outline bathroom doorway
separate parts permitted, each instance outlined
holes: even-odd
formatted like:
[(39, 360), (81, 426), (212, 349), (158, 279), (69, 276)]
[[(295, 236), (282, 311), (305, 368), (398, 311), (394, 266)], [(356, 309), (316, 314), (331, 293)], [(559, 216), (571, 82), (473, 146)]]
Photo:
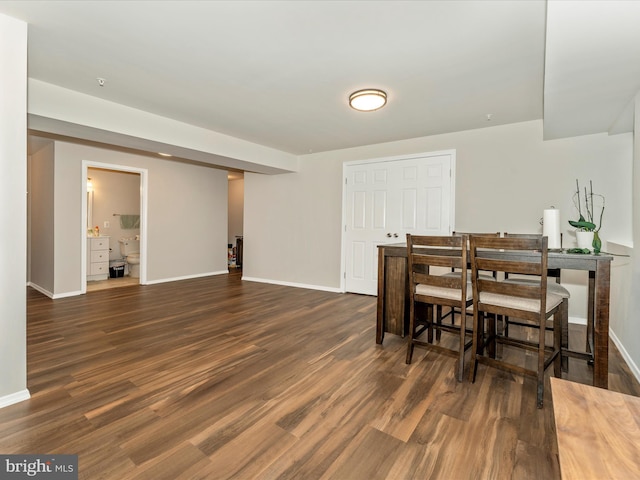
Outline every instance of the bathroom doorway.
[(244, 259), (243, 252), (243, 222), (244, 200), (244, 176), (243, 172), (228, 171), (228, 240), (229, 258), (228, 267), (230, 273), (237, 273), (241, 272)]
[[(83, 164), (83, 177), (86, 183), (86, 196), (83, 195), (83, 214), (82, 293), (105, 289), (146, 283), (146, 170), (123, 166), (86, 161)], [(122, 256), (120, 239), (127, 240), (127, 258)], [(138, 247), (132, 249), (131, 245)]]

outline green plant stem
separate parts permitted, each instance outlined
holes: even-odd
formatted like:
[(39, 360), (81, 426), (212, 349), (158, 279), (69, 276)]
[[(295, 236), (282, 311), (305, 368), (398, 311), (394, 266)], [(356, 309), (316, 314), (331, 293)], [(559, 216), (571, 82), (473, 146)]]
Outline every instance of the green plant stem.
[(581, 208), (580, 193), (578, 179), (576, 179), (576, 186), (577, 200), (577, 204), (580, 218), (581, 216), (582, 218)]

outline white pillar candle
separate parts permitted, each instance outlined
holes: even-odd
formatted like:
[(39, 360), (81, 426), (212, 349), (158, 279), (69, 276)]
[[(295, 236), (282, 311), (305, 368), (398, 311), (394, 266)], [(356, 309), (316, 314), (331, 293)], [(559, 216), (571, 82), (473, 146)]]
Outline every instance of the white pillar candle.
[(548, 236), (548, 249), (561, 249), (560, 224), (560, 214), (558, 209), (545, 209), (543, 216), (543, 236)]

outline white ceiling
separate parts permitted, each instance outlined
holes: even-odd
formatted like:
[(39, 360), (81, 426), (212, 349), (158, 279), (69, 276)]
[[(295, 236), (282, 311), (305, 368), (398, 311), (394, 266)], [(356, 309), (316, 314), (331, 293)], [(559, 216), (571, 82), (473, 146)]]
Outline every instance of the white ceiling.
[[(640, 86), (640, 2), (592, 1), (452, 1), (0, 1), (0, 12), (29, 22), (29, 77), (293, 154), (318, 152), (544, 118), (545, 139), (614, 130), (618, 132), (630, 130), (630, 118), (621, 116)], [(388, 105), (377, 112), (359, 113), (346, 106), (349, 93), (364, 87), (378, 87), (388, 92)], [(104, 87), (98, 86), (97, 76), (106, 79)]]
[(633, 114), (632, 101), (640, 89), (640, 2), (636, 0), (616, 1), (552, 1), (548, 3), (547, 35), (545, 60), (544, 109), (545, 139), (551, 139), (603, 132), (618, 133), (631, 131), (633, 126)]

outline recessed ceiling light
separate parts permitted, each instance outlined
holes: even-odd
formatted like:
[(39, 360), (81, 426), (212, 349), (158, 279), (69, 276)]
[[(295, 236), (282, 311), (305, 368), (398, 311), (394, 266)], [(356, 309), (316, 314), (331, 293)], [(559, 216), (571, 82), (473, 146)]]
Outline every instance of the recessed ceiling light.
[(364, 89), (352, 93), (349, 97), (349, 105), (353, 108), (360, 111), (374, 111), (383, 107), (387, 101), (387, 93), (378, 89)]
[(159, 152), (157, 153), (160, 155), (166, 157), (172, 157), (172, 155), (167, 153)]

